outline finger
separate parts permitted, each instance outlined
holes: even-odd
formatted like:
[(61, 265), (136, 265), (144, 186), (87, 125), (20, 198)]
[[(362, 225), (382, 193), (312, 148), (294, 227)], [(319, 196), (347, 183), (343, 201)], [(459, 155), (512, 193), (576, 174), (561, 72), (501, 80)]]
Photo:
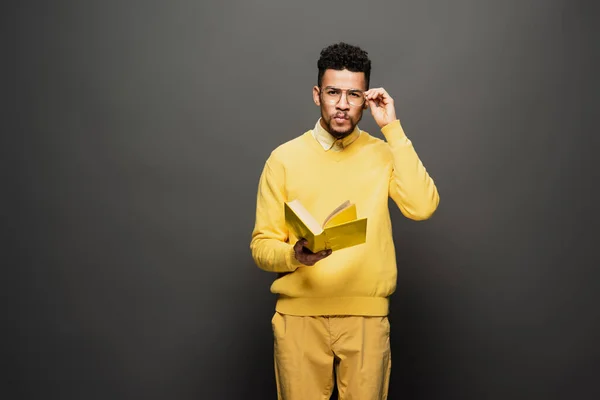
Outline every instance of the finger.
[(373, 100), (377, 100), (381, 98), (382, 96), (382, 94), (381, 89), (374, 89), (373, 94), (372, 92), (371, 97)]
[(316, 263), (316, 262), (321, 260), (327, 257), (331, 254), (332, 251), (330, 250), (325, 250), (320, 252), (307, 256), (310, 257), (310, 260)]
[(302, 239), (300, 240), (298, 240), (294, 246), (294, 250), (297, 252), (300, 252), (302, 248)]
[(384, 94), (381, 90), (377, 89), (379, 90), (374, 91), (371, 96), (372, 100), (374, 100), (376, 103), (378, 105), (383, 102), (384, 98)]
[(320, 256), (324, 258), (325, 257), (329, 256), (332, 252), (332, 250), (331, 249), (327, 249), (323, 251), (322, 251), (319, 253), (318, 253)]
[(369, 91), (372, 96), (380, 98), (383, 98), (387, 99), (387, 98), (391, 99), (391, 97), (387, 91), (383, 88), (375, 88)]
[(377, 93), (377, 94), (373, 96), (372, 100), (374, 105), (377, 107), (381, 107), (385, 106), (390, 103), (389, 102), (384, 96), (382, 93)]
[(383, 100), (385, 104), (389, 104), (393, 102), (393, 99), (385, 89), (381, 88), (381, 93), (380, 91)]
[(369, 100), (368, 100), (370, 108), (373, 109), (379, 107), (378, 101), (375, 99), (371, 99)]
[(294, 249), (294, 251), (297, 253), (303, 253), (309, 250), (304, 247), (308, 244), (308, 241), (305, 239), (301, 239), (295, 244)]

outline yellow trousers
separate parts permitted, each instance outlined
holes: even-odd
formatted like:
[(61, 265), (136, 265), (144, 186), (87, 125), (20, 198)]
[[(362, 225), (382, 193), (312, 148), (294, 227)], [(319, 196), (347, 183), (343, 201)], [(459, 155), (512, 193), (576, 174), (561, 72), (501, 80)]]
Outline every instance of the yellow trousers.
[(274, 358), (278, 400), (319, 400), (330, 399), (333, 389), (335, 376), (340, 400), (380, 400), (387, 399), (391, 366), (390, 333), (390, 326), (388, 317), (337, 316), (300, 316), (286, 315), (276, 312), (272, 320), (274, 339)]

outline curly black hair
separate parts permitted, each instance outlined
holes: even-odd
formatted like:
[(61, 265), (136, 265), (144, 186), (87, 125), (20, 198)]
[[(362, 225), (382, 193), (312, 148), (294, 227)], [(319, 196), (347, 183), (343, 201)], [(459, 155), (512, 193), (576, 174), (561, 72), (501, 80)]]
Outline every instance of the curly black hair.
[(320, 54), (320, 57), (317, 63), (318, 69), (318, 85), (320, 88), (322, 81), (322, 77), (327, 69), (341, 70), (346, 69), (352, 72), (364, 72), (367, 90), (369, 87), (371, 63), (367, 52), (356, 46), (341, 42), (329, 46), (323, 49)]

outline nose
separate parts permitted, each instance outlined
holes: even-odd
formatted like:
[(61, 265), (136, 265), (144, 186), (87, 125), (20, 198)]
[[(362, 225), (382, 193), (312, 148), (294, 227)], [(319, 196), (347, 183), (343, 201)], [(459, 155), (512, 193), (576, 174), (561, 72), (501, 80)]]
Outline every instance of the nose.
[(340, 110), (347, 110), (350, 108), (349, 104), (347, 100), (347, 97), (345, 93), (342, 93), (338, 102), (336, 105), (336, 108)]

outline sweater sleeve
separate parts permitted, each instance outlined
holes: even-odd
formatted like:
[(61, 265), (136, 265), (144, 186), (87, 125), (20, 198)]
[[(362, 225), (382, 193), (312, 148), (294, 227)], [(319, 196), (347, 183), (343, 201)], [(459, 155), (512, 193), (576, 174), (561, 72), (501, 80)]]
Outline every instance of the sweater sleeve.
[(439, 195), (435, 183), (426, 170), (418, 156), (411, 142), (405, 134), (399, 120), (395, 120), (381, 129), (390, 148), (393, 161), (393, 169), (390, 177), (389, 194), (399, 208), (403, 215), (412, 220), (425, 220), (431, 217), (438, 207), (439, 201)]
[(282, 166), (271, 157), (266, 162), (259, 180), (256, 208), (256, 217), (250, 245), (252, 256), (258, 267), (266, 271), (275, 272), (290, 272), (302, 265), (294, 256), (293, 244), (288, 244), (289, 234), (285, 222), (284, 204), (285, 200), (284, 184), (285, 178)]

